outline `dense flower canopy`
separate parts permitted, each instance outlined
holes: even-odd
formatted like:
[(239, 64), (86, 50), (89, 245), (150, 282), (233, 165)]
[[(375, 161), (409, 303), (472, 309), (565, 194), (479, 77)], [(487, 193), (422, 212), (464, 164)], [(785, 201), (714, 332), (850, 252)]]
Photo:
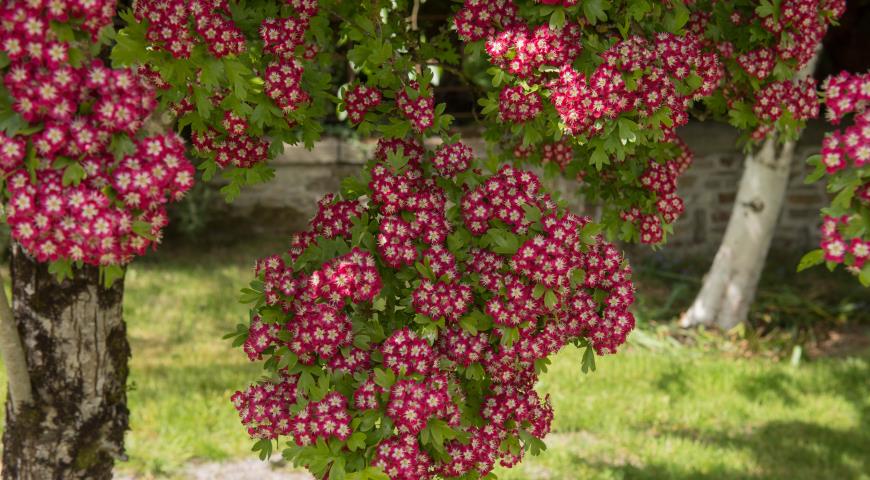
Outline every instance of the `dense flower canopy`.
[[(587, 346), (600, 354), (614, 353), (634, 326), (632, 273), (619, 249), (601, 238), (590, 219), (567, 213), (542, 191), (539, 179), (532, 173), (506, 166), (489, 175), (470, 170), (472, 150), (459, 141), (428, 152), (416, 139), (382, 139), (367, 170), (371, 172), (366, 190), (341, 200), (327, 196), (307, 231), (296, 236), (288, 252), (258, 261), (252, 324), (243, 337), (245, 351), (252, 360), (264, 359), (275, 378), (236, 393), (233, 400), (252, 438), (290, 437), (300, 448), (315, 448), (319, 440), (347, 441), (353, 436), (362, 439), (361, 455), (373, 454), (371, 462), (394, 479), (460, 477), (472, 471), (486, 476), (496, 464), (515, 466), (525, 450), (548, 433), (553, 414), (547, 399), (536, 392), (534, 386), (549, 357), (570, 344)], [(509, 449), (500, 448), (504, 441), (517, 442)]]
[(847, 269), (859, 276), (863, 283), (870, 285), (870, 223), (868, 215), (870, 211), (870, 111), (867, 107), (870, 102), (870, 73), (856, 75), (845, 72), (827, 79), (825, 83), (825, 102), (829, 120), (838, 125), (845, 117), (851, 117), (851, 124), (841, 130), (827, 134), (824, 140), (821, 155), (817, 160), (817, 177), (828, 174), (828, 189), (836, 193), (831, 206), (824, 211), (825, 216), (821, 228), (822, 237), (821, 250), (808, 254), (811, 263), (826, 261), (831, 265), (844, 264)]
[[(263, 361), (267, 377), (232, 396), (244, 424), (265, 457), (279, 438), (292, 446), (283, 454), (323, 479), (350, 472), (364, 479), (479, 478), (541, 450), (555, 412), (534, 388), (551, 355), (572, 344), (585, 349), (583, 367), (591, 368), (595, 356), (616, 353), (633, 327), (631, 270), (619, 249), (605, 238), (662, 244), (685, 206), (676, 189), (693, 156), (676, 132), (697, 111), (731, 121), (750, 143), (776, 135), (790, 140), (819, 111), (813, 81), (793, 82), (796, 73), (810, 62), (820, 39), (846, 6), (842, 0), (607, 2), (508, 0), (456, 2), (451, 22), (423, 26), (414, 2), (346, 2), (327, 0), (140, 0), (120, 15), (126, 27), (115, 33), (113, 1), (3, 1), (0, 11), (3, 80), (0, 116), (0, 169), (4, 177), (4, 212), (14, 238), (39, 260), (123, 265), (158, 240), (167, 221), (165, 206), (189, 190), (194, 177), (181, 137), (190, 138), (204, 180), (222, 174), (226, 198), (233, 199), (243, 186), (272, 179), (267, 162), (291, 143), (315, 144), (332, 114), (379, 141), (361, 176), (343, 180), (340, 194), (326, 195), (308, 229), (294, 237), (287, 252), (261, 260), (243, 301), (253, 304), (250, 319), (231, 335), (252, 361)], [(815, 256), (867, 276), (867, 159), (866, 78), (845, 75), (828, 82), (827, 103), (834, 118), (853, 115), (853, 125), (828, 137), (818, 164), (838, 193), (823, 227), (824, 243)], [(485, 158), (460, 139), (434, 89), (445, 71), (462, 79), (475, 89), (488, 145)], [(523, 164), (542, 165), (546, 176), (561, 174), (578, 181), (588, 200), (603, 204), (600, 222), (567, 211)], [(148, 119), (166, 113), (181, 136), (150, 132)], [(111, 69), (98, 48), (115, 42)]]
[[(3, 87), (21, 124), (0, 133), (0, 169), (5, 178), (6, 218), (13, 238), (40, 262), (64, 260), (99, 265), (125, 264), (157, 241), (168, 221), (165, 204), (181, 198), (194, 182), (194, 168), (185, 157), (184, 143), (175, 133), (136, 138), (157, 105), (154, 91), (136, 74), (129, 69), (112, 70), (97, 59), (83, 58), (82, 45), (96, 41), (101, 30), (111, 23), (115, 13), (115, 2), (29, 2), (4, 2), (0, 7), (0, 44), (9, 63), (3, 67)], [(74, 32), (50, 25), (75, 25), (85, 36), (78, 38)]]

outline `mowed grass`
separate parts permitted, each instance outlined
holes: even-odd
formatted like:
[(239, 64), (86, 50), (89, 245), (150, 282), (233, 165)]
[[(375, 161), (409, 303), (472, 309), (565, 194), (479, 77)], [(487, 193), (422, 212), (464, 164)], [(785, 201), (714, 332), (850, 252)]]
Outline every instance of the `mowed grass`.
[[(870, 351), (848, 358), (807, 361), (797, 366), (760, 359), (738, 359), (688, 348), (646, 349), (634, 345), (618, 355), (599, 359), (597, 372), (585, 375), (580, 372), (580, 352), (567, 350), (555, 358), (540, 387), (551, 396), (556, 415), (547, 451), (510, 471), (499, 471), (501, 478), (516, 480), (547, 479), (870, 479)], [(166, 251), (133, 264), (126, 279), (125, 311), (133, 352), (129, 398), (132, 428), (127, 437), (129, 461), (118, 466), (122, 471), (147, 477), (180, 477), (180, 468), (187, 462), (250, 458), (250, 443), (229, 401), (230, 394), (258, 378), (260, 367), (220, 338), (248, 315), (246, 309), (236, 301), (237, 291), (249, 281), (254, 257), (280, 250), (280, 245), (261, 245), (253, 251), (215, 248)]]

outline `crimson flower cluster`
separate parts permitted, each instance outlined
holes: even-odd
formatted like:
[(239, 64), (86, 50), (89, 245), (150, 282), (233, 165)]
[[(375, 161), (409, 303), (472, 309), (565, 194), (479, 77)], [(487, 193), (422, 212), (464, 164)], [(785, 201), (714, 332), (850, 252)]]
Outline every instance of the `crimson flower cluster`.
[(542, 67), (551, 67), (558, 68), (573, 63), (582, 50), (581, 24), (572, 23), (560, 29), (554, 29), (547, 25), (538, 26), (532, 31), (527, 24), (520, 23), (510, 27), (487, 39), (486, 48), (493, 64), (511, 74), (524, 79), (540, 79)]
[(357, 124), (362, 122), (367, 112), (377, 107), (381, 103), (382, 95), (378, 89), (361, 84), (358, 84), (344, 93), (345, 109), (352, 124)]
[(824, 259), (829, 262), (843, 264), (857, 272), (861, 270), (870, 257), (870, 241), (857, 237), (849, 238), (846, 227), (851, 223), (848, 215), (837, 217), (825, 216), (821, 228), (822, 237), (820, 245), (824, 253)]
[(266, 161), (268, 157), (269, 145), (268, 141), (245, 133), (248, 123), (242, 120), (241, 124), (242, 133), (237, 133), (239, 127), (234, 128), (223, 135), (217, 129), (210, 129), (205, 132), (194, 132), (192, 136), (192, 143), (198, 155), (213, 155), (215, 163), (222, 168), (233, 166), (240, 168), (247, 168)]
[(520, 21), (517, 14), (518, 10), (515, 4), (510, 0), (495, 1), (481, 0), (465, 0), (462, 8), (453, 19), (460, 38), (467, 42), (471, 42), (485, 39), (498, 33), (500, 27), (506, 28), (511, 26), (518, 25)]
[(545, 144), (542, 146), (542, 164), (546, 165), (552, 163), (558, 166), (562, 170), (564, 171), (574, 158), (574, 153), (572, 145), (566, 138), (558, 142)]
[(499, 98), (499, 116), (501, 120), (517, 123), (522, 123), (533, 119), (541, 113), (542, 109), (542, 102), (538, 93), (534, 92), (527, 92), (520, 86), (509, 87), (504, 88), (500, 93)]
[(297, 377), (284, 376), (279, 382), (272, 381), (259, 383), (251, 386), (244, 391), (238, 391), (230, 398), (242, 418), (243, 423), (248, 426), (248, 432), (251, 437), (265, 439), (275, 438), (280, 435), (288, 435), (292, 434), (290, 406), (295, 403), (297, 396)]
[(336, 392), (330, 392), (325, 398), (318, 402), (312, 402), (306, 405), (304, 409), (289, 419), (289, 429), (296, 444), (301, 446), (310, 445), (320, 439), (326, 439), (334, 437), (345, 441), (351, 433), (350, 423), (351, 419), (347, 410), (347, 399), (342, 395)]
[[(673, 124), (665, 130), (666, 137), (672, 138), (674, 129), (688, 121), (687, 109), (691, 101), (708, 95), (720, 84), (724, 71), (715, 54), (704, 51), (698, 38), (691, 34), (683, 36), (660, 32), (650, 41), (636, 35), (617, 43), (601, 54), (604, 61), (588, 78), (573, 68), (574, 61), (581, 52), (581, 34), (586, 24), (570, 22), (562, 28), (554, 29), (549, 25), (542, 25), (532, 29), (517, 17), (516, 8), (510, 0), (493, 3), (467, 0), (454, 19), (461, 38), (467, 42), (485, 39), (487, 51), (494, 65), (533, 86), (539, 86), (550, 92), (549, 96), (570, 135), (599, 135), (604, 129), (603, 119), (613, 120), (621, 114), (635, 111), (642, 119), (667, 106)], [(500, 118), (521, 123), (532, 118), (540, 111), (540, 95), (519, 85), (504, 87), (499, 99)], [(688, 96), (678, 93), (677, 84), (686, 82), (693, 74), (701, 79)], [(635, 85), (626, 85), (624, 78), (634, 78)], [(560, 72), (555, 78), (550, 71)]]
[[(331, 195), (322, 201), (308, 231), (296, 236), (288, 254), (266, 258), (256, 266), (264, 300), (254, 310), (243, 348), (252, 360), (261, 360), (298, 391), (288, 410), (271, 409), (275, 381), (258, 384), (236, 394), (233, 402), (253, 438), (289, 437), (304, 449), (319, 439), (346, 439), (363, 431), (370, 462), (393, 479), (428, 479), (490, 473), (496, 465), (515, 466), (530, 446), (520, 435), (520, 430), (540, 439), (547, 435), (554, 415), (548, 399), (535, 392), (539, 362), (570, 344), (584, 344), (601, 354), (615, 353), (635, 324), (629, 309), (634, 300), (631, 271), (619, 250), (596, 235), (582, 235), (592, 220), (560, 211), (532, 173), (505, 166), (492, 176), (469, 170), (471, 150), (462, 143), (445, 144), (432, 153), (417, 139), (382, 139), (368, 168), (368, 191), (342, 201)], [(442, 441), (428, 431), (448, 428), (452, 434)], [(288, 354), (299, 360), (286, 369), (276, 368)], [(501, 448), (506, 440), (516, 441), (517, 448)], [(315, 376), (303, 388), (300, 375)], [(382, 423), (376, 431), (369, 426), (376, 417)], [(455, 216), (448, 205), (459, 205)]]
[(845, 116), (852, 114), (852, 124), (839, 131), (829, 132), (824, 139), (821, 155), (822, 164), (829, 175), (855, 179), (850, 182), (855, 190), (852, 198), (841, 214), (826, 215), (821, 228), (822, 237), (821, 246), (826, 261), (845, 265), (849, 270), (859, 274), (870, 258), (870, 236), (866, 220), (863, 216), (870, 207), (870, 107), (870, 73), (858, 74), (843, 72), (825, 80), (825, 100), (828, 116), (832, 123), (839, 124)]
[[(28, 123), (40, 127), (35, 134), (0, 135), (0, 168), (6, 177), (6, 216), (13, 238), (40, 262), (71, 260), (96, 265), (126, 264), (157, 241), (168, 220), (165, 204), (178, 199), (193, 185), (194, 169), (185, 157), (183, 140), (172, 134), (138, 139), (134, 138), (156, 106), (155, 94), (134, 71), (109, 69), (98, 60), (85, 61), (78, 68), (69, 64), (69, 44), (59, 40), (48, 24), (83, 19), (86, 31), (96, 35), (114, 16), (114, 2), (65, 2), (50, 5), (39, 2), (5, 3), (0, 12), (0, 45), (10, 61), (2, 80), (12, 100), (12, 108)], [(129, 147), (124, 154), (113, 152), (112, 141), (131, 138)], [(31, 152), (33, 161), (25, 160)]]
[[(729, 66), (722, 93), (729, 109), (743, 102), (753, 104), (758, 121), (750, 137), (757, 142), (774, 130), (774, 124), (787, 110), (799, 123), (818, 114), (814, 96), (815, 86), (811, 79), (795, 86), (777, 71), (777, 65), (797, 72), (811, 60), (819, 44), (830, 26), (845, 10), (845, 0), (788, 0), (775, 4), (773, 12), (758, 8), (757, 2), (735, 2), (728, 17), (710, 12), (723, 12), (714, 7), (718, 0), (696, 2), (689, 24), (689, 29), (701, 38), (706, 49), (718, 53)], [(752, 41), (746, 42), (745, 33), (754, 27), (762, 29), (764, 34), (753, 34)]]
[[(137, 20), (148, 22), (147, 39), (170, 53), (176, 58), (184, 59), (189, 58), (194, 47), (201, 42), (205, 43), (211, 54), (218, 58), (230, 55), (236, 55), (245, 51), (246, 41), (243, 34), (232, 20), (228, 2), (224, 0), (172, 0), (166, 1), (142, 0), (134, 3), (134, 14)], [(191, 23), (198, 38), (191, 32)]]
[(794, 120), (805, 120), (816, 118), (819, 112), (819, 106), (816, 96), (816, 83), (814, 79), (808, 78), (797, 82), (787, 81), (770, 83), (757, 93), (754, 108), (755, 114), (761, 119), (766, 122), (772, 123), (779, 119), (787, 111)]
[(400, 90), (397, 95), (396, 100), (396, 104), (403, 116), (410, 121), (413, 129), (418, 133), (422, 133), (434, 125), (434, 94), (429, 88), (425, 93), (420, 89), (420, 85), (415, 81), (411, 81), (409, 86)]
[[(602, 61), (592, 68), (577, 69), (584, 32), (591, 28), (586, 19), (570, 20), (559, 29), (549, 24), (533, 27), (526, 24), (510, 1), (495, 2), (499, 7), (466, 0), (455, 19), (461, 38), (467, 42), (483, 40), (492, 64), (506, 73), (507, 80), (498, 97), (498, 120), (519, 123), (534, 121), (543, 111), (542, 99), (548, 99), (558, 116), (556, 123), (566, 136), (562, 141), (545, 145), (540, 153), (530, 151), (529, 146), (514, 148), (515, 158), (557, 164), (561, 171), (587, 184), (607, 202), (619, 209), (622, 221), (636, 224), (641, 242), (653, 244), (663, 242), (665, 229), (662, 223), (673, 223), (684, 210), (683, 202), (671, 187), (666, 193), (645, 182), (658, 172), (644, 174), (634, 196), (628, 195), (627, 190), (613, 194), (609, 185), (618, 178), (636, 175), (619, 154), (613, 154), (608, 139), (593, 140), (604, 144), (593, 149), (598, 157), (610, 154), (606, 161), (623, 163), (614, 171), (591, 172), (578, 166), (572, 168), (574, 137), (587, 139), (580, 144), (588, 144), (593, 137), (615, 136), (613, 125), (618, 122), (620, 139), (634, 164), (646, 164), (644, 145), (622, 137), (625, 130), (649, 128), (661, 133), (664, 141), (685, 152), (686, 148), (676, 134), (676, 129), (688, 122), (690, 105), (716, 91), (725, 75), (725, 68), (716, 52), (705, 48), (702, 32), (679, 34), (661, 32), (648, 37), (637, 35), (612, 39), (599, 55)], [(678, 174), (661, 158), (650, 158), (649, 169), (662, 168), (661, 176), (674, 185)], [(532, 124), (530, 130), (547, 128)], [(553, 6), (561, 2), (547, 1)]]
[[(264, 82), (263, 93), (284, 113), (288, 126), (296, 125), (287, 115), (310, 101), (310, 96), (301, 85), (304, 72), (303, 60), (311, 60), (318, 51), (312, 45), (306, 45), (306, 36), (312, 17), (318, 13), (318, 0), (290, 0), (286, 2), (290, 8), (284, 17), (263, 19), (256, 39), (248, 38), (233, 18), (228, 0), (174, 0), (166, 1), (145, 0), (135, 3), (134, 12), (137, 19), (147, 25), (146, 39), (154, 49), (168, 51), (176, 59), (183, 60), (189, 58), (197, 45), (204, 43), (214, 58), (235, 57), (250, 49), (253, 43), (262, 43), (263, 63), (253, 67)], [(212, 127), (206, 118), (206, 129), (196, 129), (193, 135), (195, 153), (201, 157), (213, 159), (219, 168), (249, 168), (267, 161), (270, 143), (260, 132), (253, 132), (246, 118), (236, 118), (228, 122), (225, 117), (234, 116), (222, 102), (229, 91), (209, 89), (212, 93), (207, 100), (211, 105), (210, 110), (224, 116), (223, 128)], [(194, 97), (194, 87), (206, 88), (200, 85), (202, 71), (189, 80), (187, 96), (172, 103), (174, 113), (180, 118), (200, 110), (204, 99)], [(242, 62), (228, 60), (233, 62), (222, 74), (240, 76), (248, 67)], [(156, 88), (166, 89), (171, 86), (155, 72), (150, 72), (147, 76)]]
[(685, 212), (685, 204), (683, 200), (677, 193), (677, 186), (679, 178), (691, 165), (693, 161), (693, 156), (687, 145), (677, 136), (673, 144), (677, 150), (675, 157), (662, 164), (649, 158), (646, 170), (641, 174), (639, 181), (647, 197), (652, 204), (651, 208), (640, 205), (634, 205), (620, 212), (620, 217), (623, 221), (633, 223), (639, 230), (640, 242), (646, 244), (658, 244), (664, 240), (664, 233), (663, 224), (672, 224)]
[[(703, 51), (700, 41), (692, 35), (680, 36), (659, 32), (651, 42), (639, 36), (633, 36), (614, 45), (602, 54), (604, 61), (588, 78), (567, 65), (563, 67), (553, 91), (552, 101), (571, 134), (598, 135), (603, 128), (602, 118), (612, 120), (625, 112), (637, 111), (641, 117), (648, 117), (664, 107), (668, 107), (672, 126), (662, 128), (667, 139), (674, 139), (675, 129), (688, 121), (687, 110), (692, 99), (698, 99), (708, 95), (717, 88), (725, 72), (715, 54)], [(692, 74), (700, 78), (700, 85), (686, 97), (677, 91), (677, 82), (686, 81)], [(633, 89), (624, 81), (625, 76), (638, 77)]]
[(445, 177), (452, 177), (459, 173), (468, 169), (472, 163), (473, 155), (471, 148), (460, 142), (450, 144), (446, 144), (439, 148), (432, 162), (438, 173)]

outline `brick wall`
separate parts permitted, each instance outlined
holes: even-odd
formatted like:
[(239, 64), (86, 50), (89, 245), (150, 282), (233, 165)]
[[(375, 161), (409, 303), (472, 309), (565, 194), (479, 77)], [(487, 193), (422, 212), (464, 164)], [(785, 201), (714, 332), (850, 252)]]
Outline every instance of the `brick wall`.
[[(256, 213), (259, 219), (268, 218), (275, 232), (289, 232), (303, 228), (315, 210), (317, 201), (323, 194), (339, 190), (341, 178), (357, 172), (374, 147), (374, 142), (326, 138), (310, 152), (300, 147), (288, 147), (284, 154), (275, 160), (276, 177), (272, 182), (246, 189), (226, 213), (234, 218)], [(737, 134), (727, 126), (708, 123), (691, 123), (679, 132), (695, 153), (695, 164), (680, 180), (679, 190), (686, 203), (686, 211), (675, 227), (675, 233), (668, 245), (681, 247), (681, 251), (692, 254), (702, 254), (715, 250), (727, 225), (740, 176), (743, 156), (736, 146)], [(810, 249), (817, 239), (818, 211), (830, 201), (821, 184), (803, 185), (803, 179), (808, 172), (804, 159), (819, 151), (823, 131), (819, 125), (812, 125), (804, 135), (798, 148), (785, 206), (774, 241), (774, 249)], [(571, 182), (561, 181), (555, 187), (565, 192), (577, 212), (584, 210), (582, 199), (570, 194)], [(482, 140), (465, 140), (478, 152), (484, 151)]]

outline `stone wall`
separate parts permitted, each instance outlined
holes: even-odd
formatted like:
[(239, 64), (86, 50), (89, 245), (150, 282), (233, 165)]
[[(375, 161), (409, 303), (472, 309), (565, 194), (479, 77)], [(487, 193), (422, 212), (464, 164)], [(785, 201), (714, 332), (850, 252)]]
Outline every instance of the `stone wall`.
[[(261, 220), (258, 224), (278, 232), (290, 232), (303, 228), (316, 209), (316, 202), (323, 194), (339, 190), (342, 177), (357, 173), (374, 146), (374, 142), (325, 138), (311, 152), (299, 147), (290, 147), (272, 163), (276, 171), (276, 177), (272, 182), (246, 189), (226, 213), (233, 217), (247, 217), (254, 213)], [(678, 246), (687, 253), (702, 254), (715, 250), (725, 230), (733, 204), (744, 157), (736, 145), (737, 133), (727, 126), (708, 123), (692, 123), (681, 130), (680, 134), (695, 153), (695, 164), (680, 180), (679, 192), (686, 202), (686, 211), (675, 227), (675, 235), (669, 240), (669, 246)], [(824, 131), (817, 125), (812, 125), (804, 135), (796, 153), (795, 163), (784, 209), (773, 244), (776, 249), (809, 249), (816, 242), (820, 208), (828, 203), (829, 199), (821, 184), (803, 185), (803, 179), (808, 172), (804, 159), (818, 151)], [(484, 151), (483, 141), (472, 139), (466, 141), (478, 152)], [(562, 189), (570, 187), (570, 182), (560, 182)], [(582, 200), (572, 202), (582, 211)]]

